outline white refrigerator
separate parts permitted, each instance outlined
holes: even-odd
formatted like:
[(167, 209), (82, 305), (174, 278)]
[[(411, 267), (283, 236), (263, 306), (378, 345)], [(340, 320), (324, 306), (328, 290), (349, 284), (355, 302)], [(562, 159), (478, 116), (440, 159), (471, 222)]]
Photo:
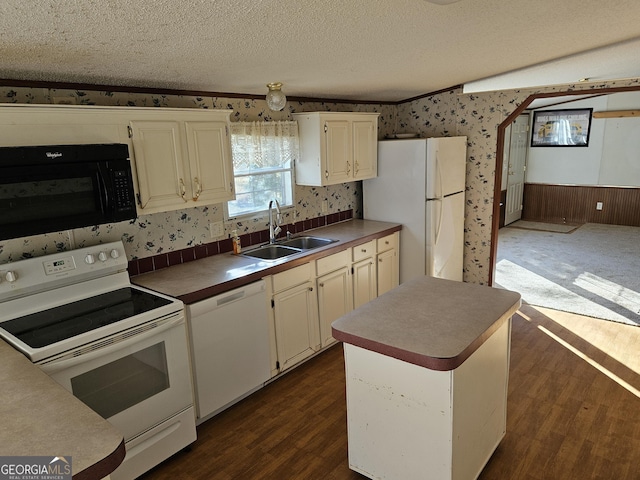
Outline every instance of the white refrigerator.
[(466, 167), (466, 136), (440, 138), (388, 140), (378, 142), (378, 178), (363, 181), (363, 211), (365, 219), (402, 223), (403, 228), (400, 234), (400, 283), (425, 275), (454, 280), (462, 281), (463, 269), (465, 190)]

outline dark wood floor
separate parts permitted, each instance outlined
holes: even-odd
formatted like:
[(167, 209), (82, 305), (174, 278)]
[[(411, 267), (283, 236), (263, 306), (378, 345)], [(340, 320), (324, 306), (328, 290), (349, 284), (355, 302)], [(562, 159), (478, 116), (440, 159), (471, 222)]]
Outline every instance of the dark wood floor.
[[(507, 434), (479, 478), (485, 480), (640, 479), (640, 328), (523, 305), (513, 322)], [(198, 439), (190, 451), (179, 453), (142, 477), (146, 480), (167, 479), (279, 479), (361, 479), (366, 478), (348, 469), (344, 367), (341, 345), (336, 345), (233, 407), (198, 427)]]

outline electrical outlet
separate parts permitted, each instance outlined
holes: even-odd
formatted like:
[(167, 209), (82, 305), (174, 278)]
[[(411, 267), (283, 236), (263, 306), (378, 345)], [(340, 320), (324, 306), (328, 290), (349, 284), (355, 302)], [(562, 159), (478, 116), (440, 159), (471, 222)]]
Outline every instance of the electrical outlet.
[(328, 211), (328, 200), (323, 200), (321, 204), (321, 213), (322, 213), (326, 214)]
[(209, 226), (210, 234), (211, 238), (218, 238), (223, 236), (224, 232), (224, 227), (223, 222), (219, 221), (221, 222), (214, 222), (209, 224)]
[(596, 205), (596, 210), (603, 210), (603, 202), (597, 202)]

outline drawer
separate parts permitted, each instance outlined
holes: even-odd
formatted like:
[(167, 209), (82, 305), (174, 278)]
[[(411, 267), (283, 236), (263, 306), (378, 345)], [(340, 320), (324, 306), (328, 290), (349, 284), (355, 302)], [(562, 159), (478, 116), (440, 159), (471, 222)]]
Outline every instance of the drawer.
[(273, 289), (273, 293), (274, 293), (305, 283), (313, 278), (312, 263), (308, 263), (279, 273), (272, 275)]
[(397, 237), (395, 233), (381, 238), (377, 240), (377, 254), (388, 250), (397, 248)]
[(350, 257), (351, 255), (351, 249), (347, 249), (342, 251), (320, 259), (316, 260), (317, 275), (319, 276), (336, 270), (345, 266), (350, 265), (351, 261)]
[(376, 240), (372, 240), (368, 242), (354, 247), (353, 248), (353, 261), (356, 262), (366, 258), (372, 257), (376, 252)]

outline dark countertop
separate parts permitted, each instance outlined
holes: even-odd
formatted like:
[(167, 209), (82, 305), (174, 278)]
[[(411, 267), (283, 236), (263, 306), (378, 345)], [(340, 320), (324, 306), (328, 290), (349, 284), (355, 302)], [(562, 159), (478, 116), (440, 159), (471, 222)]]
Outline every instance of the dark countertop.
[(333, 336), (338, 340), (413, 364), (440, 371), (452, 370), (458, 367), (506, 321), (514, 314), (521, 304), (521, 297), (518, 293), (496, 288), (429, 277), (422, 277), (401, 285), (397, 288), (373, 300), (333, 322), (332, 327)]
[(77, 480), (101, 479), (113, 472), (125, 458), (125, 446), (122, 433), (57, 383), (6, 342), (0, 340), (0, 416), (2, 423), (0, 434), (0, 451), (3, 456), (46, 456), (71, 455), (73, 478)]
[[(326, 256), (373, 239), (383, 237), (401, 229), (401, 224), (355, 219), (305, 231), (295, 236), (311, 235), (338, 240), (334, 243), (274, 261), (266, 261), (230, 253), (221, 254), (131, 277), (132, 283), (179, 299), (187, 304), (193, 303), (247, 284), (259, 279)], [(250, 246), (243, 246), (243, 252), (251, 248)]]

